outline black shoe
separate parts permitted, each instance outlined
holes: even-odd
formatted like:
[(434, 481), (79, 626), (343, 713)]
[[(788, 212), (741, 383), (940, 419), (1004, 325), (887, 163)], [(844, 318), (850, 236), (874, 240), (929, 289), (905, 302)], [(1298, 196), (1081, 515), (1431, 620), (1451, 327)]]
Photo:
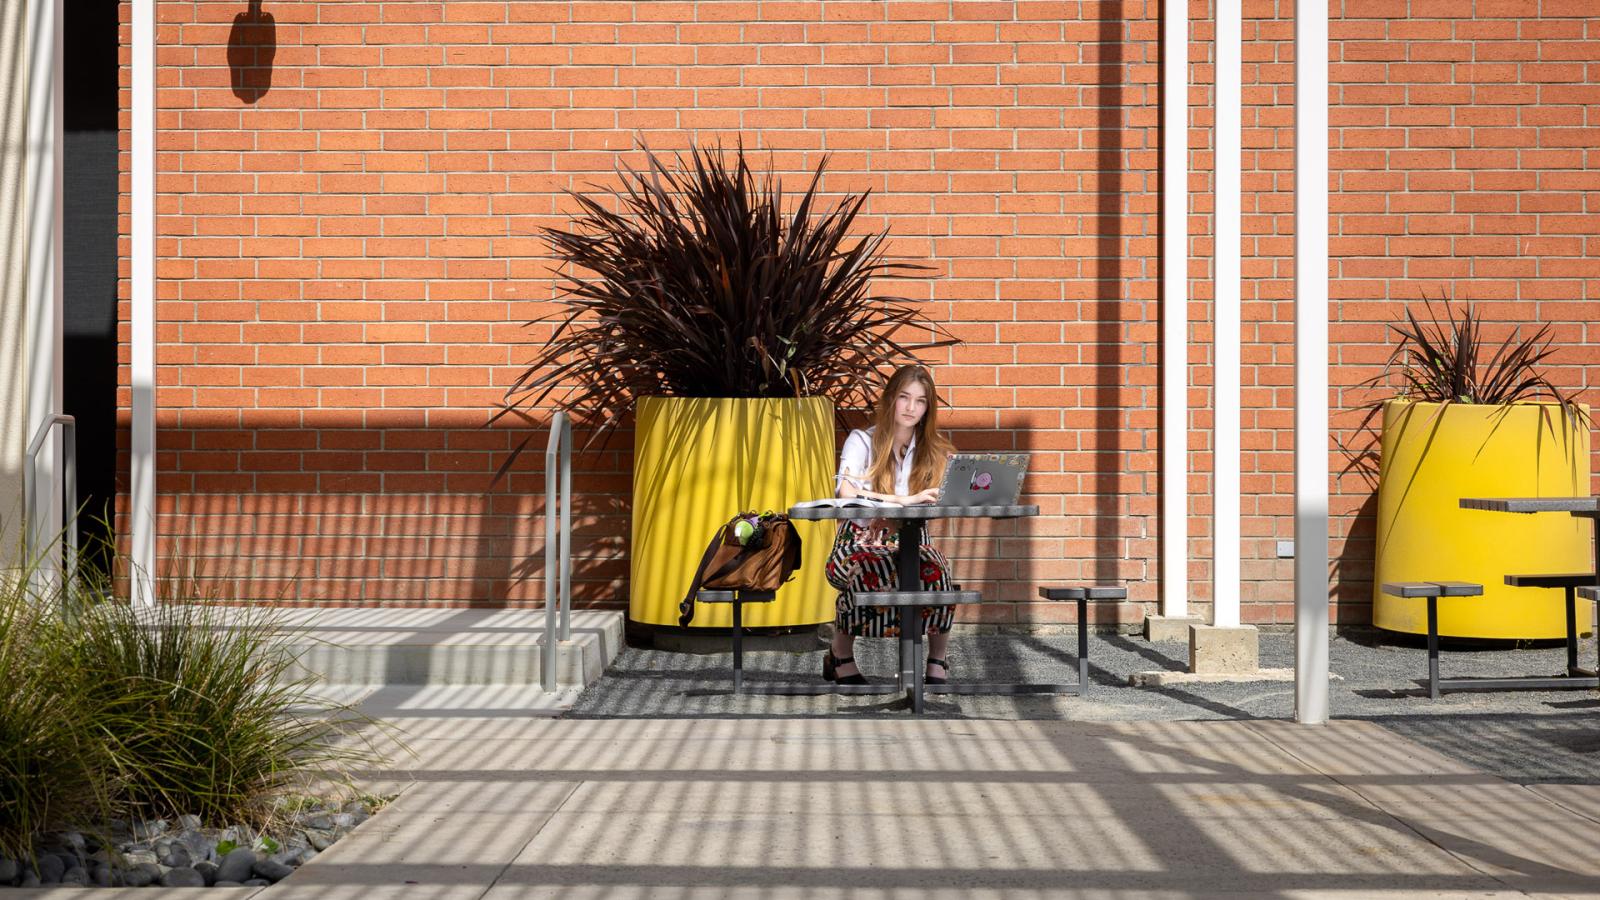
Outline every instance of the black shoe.
[(860, 672), (847, 676), (838, 676), (836, 670), (839, 665), (855, 663), (853, 657), (835, 658), (830, 650), (825, 652), (822, 675), (825, 680), (845, 685), (864, 685), (870, 683)]
[[(936, 658), (928, 657), (925, 665), (938, 665), (944, 670), (947, 676), (950, 672), (950, 668), (948, 664), (945, 660)], [(929, 675), (925, 675), (924, 684), (941, 685), (949, 683), (947, 677), (934, 676)]]

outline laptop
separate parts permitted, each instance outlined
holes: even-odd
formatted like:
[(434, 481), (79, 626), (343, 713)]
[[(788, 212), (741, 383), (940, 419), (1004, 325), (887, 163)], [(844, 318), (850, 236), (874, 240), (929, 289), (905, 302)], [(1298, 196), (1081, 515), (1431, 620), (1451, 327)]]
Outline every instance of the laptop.
[(1017, 504), (1029, 455), (1022, 453), (967, 454), (956, 453), (949, 457), (940, 491), (939, 505), (956, 506), (1008, 506)]

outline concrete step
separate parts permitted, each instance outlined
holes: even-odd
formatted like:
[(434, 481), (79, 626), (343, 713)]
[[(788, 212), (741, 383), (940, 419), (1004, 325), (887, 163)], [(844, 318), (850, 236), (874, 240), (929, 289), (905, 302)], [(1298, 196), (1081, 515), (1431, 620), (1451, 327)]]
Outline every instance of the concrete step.
[[(541, 683), (544, 654), (544, 613), (540, 610), (307, 608), (276, 610), (278, 621), (294, 635), (290, 641), (300, 658), (290, 677), (315, 676), (328, 685), (478, 685), (537, 686)], [(558, 642), (557, 681), (561, 687), (581, 688), (598, 679), (622, 647), (623, 615), (620, 611), (573, 611), (571, 619), (571, 640)]]

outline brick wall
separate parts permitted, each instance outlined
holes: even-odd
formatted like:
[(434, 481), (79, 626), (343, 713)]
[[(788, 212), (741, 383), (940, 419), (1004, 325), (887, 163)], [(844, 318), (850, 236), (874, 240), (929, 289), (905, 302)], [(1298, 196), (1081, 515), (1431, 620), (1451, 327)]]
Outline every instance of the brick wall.
[[(572, 212), (566, 189), (611, 182), (618, 159), (638, 165), (637, 139), (660, 151), (741, 139), (796, 184), (828, 154), (827, 192), (873, 191), (862, 227), (892, 229), (894, 252), (933, 264), (928, 310), (967, 343), (934, 359), (957, 446), (1031, 451), (1030, 489), (1043, 515), (1025, 523), (958, 526), (944, 537), (963, 581), (1014, 603), (968, 610), (991, 621), (1050, 621), (1067, 611), (1028, 603), (1036, 582), (1082, 577), (1127, 580), (1133, 605), (1098, 615), (1128, 615), (1157, 596), (1159, 2), (328, 2), (265, 3), (276, 24), (270, 89), (241, 96), (230, 83), (229, 34), (244, 3), (161, 3), (160, 442), (163, 549), (249, 593), (307, 602), (536, 604), (542, 480), (534, 457), (491, 489), (490, 474), (525, 430), (481, 427), (542, 334), (520, 324), (549, 310), (555, 284), (539, 230)], [(1350, 390), (1381, 356), (1382, 324), (1424, 289), (1475, 300), (1496, 318), (1562, 322), (1566, 382), (1582, 383), (1579, 345), (1596, 310), (1594, 141), (1596, 22), (1573, 3), (1442, 3), (1351, 0), (1334, 23), (1334, 404), (1360, 402)], [(1292, 588), (1272, 545), (1292, 532), (1292, 2), (1246, 2), (1245, 620), (1287, 622)], [(1209, 606), (1209, 226), (1210, 4), (1193, 3), (1193, 319), (1193, 598)], [(631, 434), (608, 449), (578, 457), (577, 597), (582, 604), (625, 599)], [(1370, 489), (1345, 477), (1336, 504), (1340, 620), (1366, 620)]]

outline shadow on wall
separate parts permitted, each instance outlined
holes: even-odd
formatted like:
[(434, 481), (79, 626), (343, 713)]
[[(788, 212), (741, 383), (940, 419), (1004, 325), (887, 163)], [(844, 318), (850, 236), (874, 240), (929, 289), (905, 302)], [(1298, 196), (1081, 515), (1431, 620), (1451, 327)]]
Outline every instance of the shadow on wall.
[[(425, 415), (371, 411), (373, 421), (313, 427), (239, 421), (213, 414), (190, 426), (169, 423), (160, 429), (161, 456), (157, 550), (159, 573), (188, 580), (208, 594), (298, 603), (526, 608), (543, 605), (543, 453), (525, 453), (500, 483), (490, 483), (518, 431), (429, 423)], [(618, 608), (630, 595), (632, 424), (606, 449), (584, 449), (584, 433), (575, 435), (572, 551), (574, 608)], [(957, 556), (957, 572), (965, 583), (1014, 603), (1029, 603), (1039, 579), (1068, 577), (1067, 562), (1036, 559), (1007, 548), (1028, 543), (1036, 524), (1032, 521), (952, 523), (938, 535)], [(953, 437), (963, 450), (1032, 451), (1027, 430), (963, 430)], [(119, 437), (119, 524), (125, 534), (127, 435), (125, 423)], [(707, 536), (685, 534), (684, 549), (697, 560)], [(1047, 495), (1028, 499), (1048, 504), (1061, 502)]]
[(261, 12), (261, 0), (250, 0), (248, 10), (234, 17), (228, 40), (227, 58), (230, 70), (232, 91), (243, 103), (252, 104), (271, 89), (272, 66), (276, 50), (276, 31), (275, 20), (271, 13)]
[[(517, 433), (454, 425), (430, 426), (424, 416), (371, 412), (385, 423), (304, 427), (203, 416), (194, 428), (168, 422), (159, 429), (162, 452), (158, 477), (157, 570), (204, 584), (209, 594), (289, 602), (504, 607), (541, 606), (543, 586), (543, 454), (526, 454), (505, 480), (491, 487), (492, 474)], [(627, 595), (627, 476), (618, 451), (574, 451), (573, 580), (575, 607), (606, 606)], [(125, 420), (119, 435), (118, 534), (127, 533), (127, 433)]]

